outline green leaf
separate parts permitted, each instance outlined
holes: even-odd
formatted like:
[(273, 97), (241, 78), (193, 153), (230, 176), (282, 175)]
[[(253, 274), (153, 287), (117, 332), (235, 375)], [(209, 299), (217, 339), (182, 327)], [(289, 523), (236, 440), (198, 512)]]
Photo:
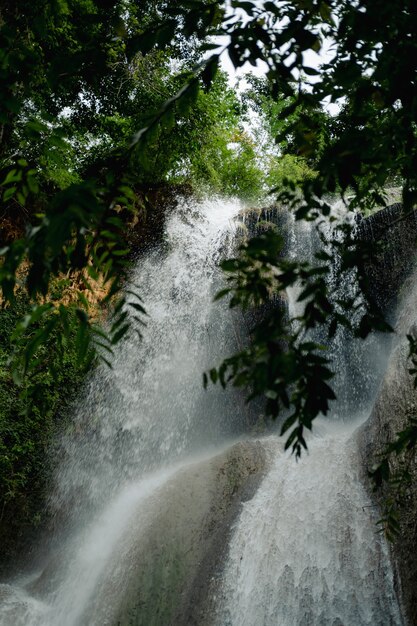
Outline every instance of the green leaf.
[(119, 329), (112, 337), (112, 341), (110, 342), (114, 345), (118, 343), (126, 334), (129, 330), (130, 328), (130, 324), (128, 323), (119, 328)]
[(14, 196), (17, 190), (17, 187), (15, 186), (11, 187), (10, 187), (3, 192), (3, 201), (6, 202)]
[(147, 313), (143, 306), (140, 305), (140, 304), (133, 302), (128, 302), (127, 304), (134, 309), (140, 313), (144, 315), (147, 315)]
[(211, 380), (213, 384), (217, 384), (216, 383), (218, 379), (218, 373), (216, 368), (212, 368), (209, 373), (210, 377)]
[(230, 293), (231, 289), (230, 288), (226, 288), (221, 290), (215, 295), (214, 300), (215, 301), (217, 301), (223, 298)]

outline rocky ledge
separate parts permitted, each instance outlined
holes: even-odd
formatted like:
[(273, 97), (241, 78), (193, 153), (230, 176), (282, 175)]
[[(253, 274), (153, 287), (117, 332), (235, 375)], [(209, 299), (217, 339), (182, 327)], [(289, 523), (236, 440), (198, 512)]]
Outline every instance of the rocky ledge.
[(115, 573), (104, 582), (88, 611), (94, 618), (92, 623), (86, 615), (86, 623), (126, 626), (201, 625), (208, 623), (211, 610), (207, 603), (210, 588), (215, 589), (227, 548), (233, 523), (240, 510), (242, 502), (252, 497), (268, 465), (267, 452), (259, 441), (239, 442), (215, 457), (183, 467), (161, 487), (155, 491), (145, 504), (146, 512), (141, 509), (133, 520), (119, 550), (117, 559), (123, 568), (114, 567)]

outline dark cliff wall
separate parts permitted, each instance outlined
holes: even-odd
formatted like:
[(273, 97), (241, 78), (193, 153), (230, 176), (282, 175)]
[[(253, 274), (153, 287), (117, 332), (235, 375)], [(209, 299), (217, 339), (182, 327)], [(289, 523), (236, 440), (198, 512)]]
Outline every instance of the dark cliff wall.
[(397, 309), (398, 298), (402, 284), (413, 269), (417, 250), (417, 211), (403, 215), (402, 204), (395, 203), (364, 219), (357, 219), (357, 237), (364, 241), (372, 242), (374, 249), (366, 266), (369, 282), (370, 295), (379, 306), (390, 315)]
[[(393, 321), (395, 329), (394, 346), (371, 415), (359, 432), (358, 439), (363, 461), (364, 479), (371, 490), (368, 473), (387, 443), (392, 441), (397, 433), (405, 428), (411, 416), (417, 416), (417, 395), (409, 369), (407, 334), (417, 335), (417, 275), (415, 263), (417, 231), (416, 212), (403, 217), (401, 205), (396, 204), (359, 223), (359, 236), (381, 242), (380, 248), (369, 261), (370, 288), (376, 301), (387, 313)], [(412, 480), (404, 501), (400, 517), (400, 534), (391, 547), (396, 573), (396, 582), (407, 625), (417, 626), (417, 561), (415, 557), (417, 545), (417, 456), (413, 454), (408, 459)], [(393, 488), (386, 488), (374, 495), (376, 506), (381, 506), (385, 499), (393, 495)], [(392, 471), (397, 471), (403, 459), (394, 457), (391, 466)]]
[[(371, 415), (359, 433), (359, 444), (363, 460), (364, 478), (370, 489), (371, 487), (367, 474), (377, 460), (377, 455), (382, 452), (386, 444), (394, 440), (396, 434), (407, 426), (409, 419), (417, 414), (417, 395), (409, 372), (408, 345), (404, 332), (417, 334), (417, 300), (415, 296), (417, 275), (407, 282), (410, 288), (410, 293), (406, 304), (407, 314), (400, 315), (396, 330), (399, 336), (398, 342), (392, 353)], [(400, 513), (400, 534), (392, 545), (392, 553), (397, 575), (397, 584), (407, 621), (410, 626), (417, 626), (417, 561), (415, 557), (417, 546), (417, 472), (416, 453), (409, 457), (409, 469), (412, 477), (412, 481), (407, 491)], [(394, 488), (384, 488), (374, 495), (376, 505), (381, 506), (385, 500), (394, 494)], [(399, 471), (402, 458), (394, 457), (390, 465), (393, 472)]]

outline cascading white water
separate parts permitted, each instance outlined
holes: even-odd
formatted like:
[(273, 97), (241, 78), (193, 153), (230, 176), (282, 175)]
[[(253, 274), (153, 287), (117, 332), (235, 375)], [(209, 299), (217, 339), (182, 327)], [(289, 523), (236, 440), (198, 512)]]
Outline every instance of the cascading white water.
[(0, 585), (0, 626), (77, 626), (93, 623), (93, 618), (84, 615), (106, 572), (111, 574), (117, 555), (117, 547), (133, 513), (146, 506), (147, 497), (174, 472), (173, 466), (198, 449), (216, 449), (243, 429), (245, 411), (243, 398), (217, 388), (202, 389), (202, 373), (236, 348), (233, 322), (226, 304), (213, 306), (213, 297), (220, 284), (219, 259), (233, 243), (233, 219), (241, 208), (239, 202), (213, 199), (201, 202), (182, 201), (168, 221), (164, 243), (138, 262), (131, 278), (133, 288), (141, 294), (148, 313), (147, 324), (141, 341), (134, 336), (118, 346), (111, 371), (104, 366), (94, 373), (82, 398), (70, 432), (62, 440), (58, 448), (59, 461), (54, 490), (51, 496), (51, 508), (66, 520), (65, 528), (52, 543), (44, 571), (10, 585)]
[(400, 626), (402, 622), (393, 584), (393, 576), (386, 544), (381, 536), (376, 534), (377, 515), (360, 480), (360, 461), (355, 440), (350, 438), (353, 424), (322, 422), (314, 428), (314, 436), (308, 438), (309, 452), (297, 464), (282, 451), (282, 443), (276, 442), (276, 461), (252, 500), (245, 504), (231, 542), (217, 618), (216, 626)]
[(95, 503), (115, 492), (128, 480), (174, 460), (192, 449), (221, 441), (233, 432), (236, 423), (235, 398), (212, 387), (206, 393), (202, 388), (202, 373), (235, 347), (233, 322), (226, 304), (219, 306), (213, 305), (213, 298), (220, 281), (219, 259), (233, 243), (233, 218), (241, 208), (238, 202), (215, 199), (199, 203), (182, 201), (166, 226), (165, 241), (137, 264), (131, 278), (134, 290), (140, 292), (148, 314), (142, 340), (133, 335), (117, 349), (112, 370), (104, 367), (94, 375), (74, 422), (76, 434), (71, 433), (63, 443), (58, 453), (66, 459), (60, 461), (55, 498), (61, 507), (81, 497)]
[[(275, 437), (276, 458), (273, 466), (251, 501), (244, 504), (242, 513), (234, 531), (224, 569), (215, 622), (215, 626), (399, 626), (403, 623), (396, 595), (388, 548), (383, 537), (377, 534), (376, 523), (379, 516), (362, 483), (360, 458), (354, 433), (357, 426), (369, 415), (382, 371), (382, 361), (387, 359), (390, 344), (386, 336), (373, 334), (365, 341), (355, 341), (342, 328), (328, 346), (327, 354), (332, 360), (336, 375), (333, 382), (338, 398), (333, 404), (330, 419), (319, 418), (314, 424), (313, 433), (307, 440), (309, 449), (297, 464), (283, 449), (283, 441)], [(314, 262), (314, 255), (321, 245), (313, 223), (293, 223), (291, 234), (291, 253), (294, 258)], [(290, 317), (295, 318), (303, 313), (305, 303), (297, 301), (301, 289), (297, 285), (288, 292)], [(355, 293), (354, 276), (352, 271), (343, 282), (333, 285), (339, 298)], [(339, 202), (333, 209), (335, 219), (345, 220), (346, 212)], [(330, 238), (333, 234), (329, 223), (318, 223), (321, 231)], [(318, 331), (314, 331), (311, 338), (328, 344)], [(337, 280), (331, 271), (329, 281)]]
[[(354, 339), (351, 332), (338, 325), (336, 333), (329, 342), (327, 332), (322, 326), (309, 331), (311, 339), (326, 346), (325, 356), (335, 365), (332, 384), (337, 396), (337, 402), (332, 404), (332, 415), (350, 421), (353, 414), (365, 414), (371, 410), (382, 374), (386, 366), (393, 338), (388, 334), (372, 333), (364, 340), (360, 341)], [(299, 261), (307, 261), (315, 265), (320, 264), (315, 257), (316, 253), (324, 249), (332, 255), (332, 264), (326, 278), (333, 303), (338, 312), (349, 317), (351, 322), (357, 321), (365, 311), (362, 294), (357, 292), (357, 273), (352, 269), (340, 275), (341, 258), (338, 250), (332, 244), (332, 239), (341, 244), (343, 235), (339, 228), (347, 222), (356, 230), (355, 214), (350, 211), (344, 202), (338, 200), (331, 208), (330, 220), (320, 217), (314, 222), (292, 220), (289, 236), (291, 240), (289, 255)], [(306, 301), (297, 301), (302, 289), (299, 284), (287, 289), (289, 311), (290, 317), (295, 318), (303, 313)], [(349, 298), (355, 301), (355, 311), (352, 307), (347, 311), (337, 304), (338, 299), (342, 300)]]
[[(169, 471), (155, 473), (148, 478), (125, 486), (116, 497), (71, 538), (65, 549), (59, 551), (58, 558), (61, 562), (57, 565), (57, 557), (52, 557), (54, 561), (40, 577), (40, 584), (34, 577), (16, 585), (0, 585), (0, 626), (79, 626), (83, 624), (93, 624), (92, 617), (85, 614), (94, 595), (109, 567), (111, 572), (114, 551), (127, 529), (132, 516), (141, 506), (145, 507), (150, 496), (176, 472), (173, 468)], [(40, 593), (31, 594), (25, 588), (40, 590)], [(43, 588), (45, 585), (49, 588), (47, 594)]]

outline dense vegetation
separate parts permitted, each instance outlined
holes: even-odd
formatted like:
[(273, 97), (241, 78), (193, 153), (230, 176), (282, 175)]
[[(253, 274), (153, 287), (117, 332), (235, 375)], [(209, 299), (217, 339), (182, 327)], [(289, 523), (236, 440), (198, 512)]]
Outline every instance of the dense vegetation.
[[(21, 547), (23, 541), (28, 540), (35, 528), (43, 523), (47, 481), (51, 467), (48, 461), (51, 442), (64, 420), (65, 412), (75, 391), (81, 385), (86, 373), (86, 363), (79, 361), (76, 345), (77, 324), (73, 313), (68, 315), (68, 333), (64, 339), (59, 330), (52, 332), (47, 342), (38, 349), (36, 355), (38, 362), (36, 369), (18, 385), (13, 381), (9, 365), (10, 357), (14, 350), (13, 335), (16, 325), (30, 310), (30, 304), (26, 296), (19, 294), (14, 304), (0, 311), (0, 491), (1, 497), (0, 534), (3, 548), (2, 553), (3, 561), (13, 555), (17, 547)], [(62, 286), (57, 285), (55, 296), (59, 298)], [(61, 354), (56, 354), (59, 347)]]
[[(394, 179), (402, 186), (404, 211), (413, 210), (417, 197), (416, 86), (416, 41), (417, 9), (412, 1), (357, 0), (285, 0), (273, 2), (232, 1), (229, 8), (220, 0), (141, 1), (127, 0), (70, 0), (6, 2), (0, 8), (0, 80), (3, 97), (0, 107), (0, 172), (2, 235), (0, 278), (2, 306), (18, 311), (21, 297), (27, 303), (26, 316), (13, 333), (11, 369), (16, 384), (42, 374), (42, 347), (62, 336), (66, 345), (73, 345), (80, 361), (90, 358), (97, 343), (105, 355), (129, 330), (129, 315), (145, 315), (139, 293), (127, 304), (121, 291), (130, 264), (125, 235), (126, 214), (134, 215), (140, 225), (153, 209), (146, 190), (159, 185), (187, 183), (253, 199), (269, 185), (299, 220), (330, 216), (328, 194), (350, 195), (349, 206), (366, 212), (384, 203), (384, 187)], [(308, 304), (294, 334), (285, 317), (274, 311), (255, 329), (253, 345), (210, 372), (213, 381), (251, 387), (253, 395), (266, 396), (268, 413), (275, 418), (283, 407), (293, 409), (282, 430), (288, 433), (287, 443), (298, 455), (305, 446), (304, 434), (319, 413), (326, 413), (333, 396), (331, 366), (320, 345), (305, 339), (308, 329), (322, 324), (330, 338), (341, 324), (360, 338), (375, 329), (390, 330), (374, 301), (357, 297), (335, 302), (325, 278), (334, 253), (341, 255), (340, 272), (357, 272), (359, 290), (367, 294), (366, 262), (370, 247), (356, 242), (347, 226), (317, 257), (313, 265), (282, 259), (280, 235), (270, 230), (242, 248), (240, 257), (226, 262), (233, 305), (254, 306), (297, 281), (304, 287), (300, 297)], [(267, 69), (265, 80), (253, 80), (247, 94), (240, 100), (229, 87), (219, 68), (220, 55), (228, 55), (235, 68), (262, 61)], [(104, 334), (92, 316), (85, 293), (101, 284), (101, 305), (112, 308), (110, 331)], [(55, 279), (77, 274), (83, 286), (67, 304), (50, 297)], [(257, 111), (269, 136), (262, 153), (243, 124), (246, 111)], [(327, 42), (332, 42), (332, 58), (318, 68), (309, 61)], [(377, 481), (389, 477), (389, 465), (384, 461), (375, 472)], [(324, 111), (323, 103), (337, 103), (339, 113), (331, 119)], [(415, 432), (398, 439), (401, 451), (414, 441)], [(265, 176), (261, 175), (261, 156), (271, 165)], [(225, 35), (222, 46), (209, 38), (214, 35)], [(9, 385), (7, 392), (12, 399), (18, 391)], [(353, 308), (357, 314), (351, 318), (344, 311)], [(411, 356), (415, 359), (416, 345), (411, 342)], [(269, 137), (276, 137), (277, 146), (272, 147)], [(67, 348), (57, 352), (64, 360)]]

